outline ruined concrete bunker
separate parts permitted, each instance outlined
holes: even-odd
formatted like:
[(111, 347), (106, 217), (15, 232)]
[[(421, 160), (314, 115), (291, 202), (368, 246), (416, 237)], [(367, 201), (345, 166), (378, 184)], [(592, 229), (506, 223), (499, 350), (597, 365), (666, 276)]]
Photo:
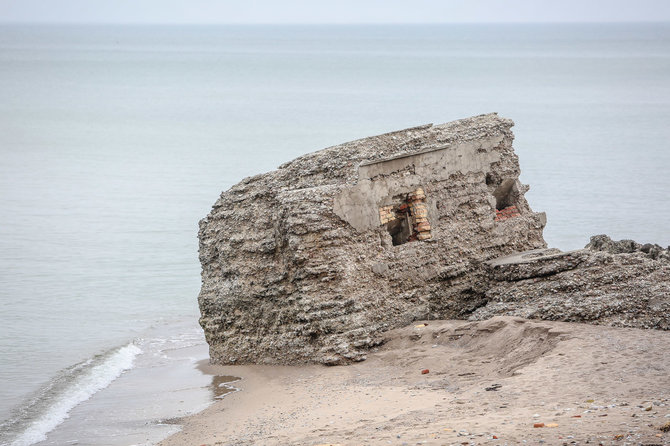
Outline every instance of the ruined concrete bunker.
[(418, 319), (463, 318), (485, 304), (485, 261), (514, 252), (547, 247), (542, 237), (545, 216), (532, 211), (524, 197), (527, 187), (519, 182), (520, 168), (512, 147), (512, 121), (490, 114), (439, 125), (426, 125), (346, 143), (297, 158), (274, 171), (245, 179), (222, 194), (209, 215), (200, 222), (200, 258), (202, 266), (202, 287), (199, 299), (201, 319), (214, 363), (289, 363), (316, 362), (338, 364), (364, 359), (368, 349), (380, 343), (384, 332)]

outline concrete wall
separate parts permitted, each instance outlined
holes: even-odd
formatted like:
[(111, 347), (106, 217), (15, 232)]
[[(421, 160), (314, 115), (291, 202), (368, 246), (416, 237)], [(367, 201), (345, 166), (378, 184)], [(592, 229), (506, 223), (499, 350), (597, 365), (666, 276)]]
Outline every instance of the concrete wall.
[[(481, 172), (485, 174), (491, 170), (491, 165), (500, 160), (501, 153), (493, 149), (501, 142), (503, 137), (499, 135), (477, 141), (445, 146), (413, 154), (400, 156), (374, 162), (362, 163), (358, 169), (359, 178), (357, 184), (342, 191), (334, 199), (334, 212), (357, 230), (361, 232), (378, 227), (381, 223), (379, 217), (379, 207), (393, 204), (394, 197), (401, 194), (407, 194), (429, 182), (444, 181), (455, 173)], [(431, 200), (428, 196), (429, 214), (430, 219)]]

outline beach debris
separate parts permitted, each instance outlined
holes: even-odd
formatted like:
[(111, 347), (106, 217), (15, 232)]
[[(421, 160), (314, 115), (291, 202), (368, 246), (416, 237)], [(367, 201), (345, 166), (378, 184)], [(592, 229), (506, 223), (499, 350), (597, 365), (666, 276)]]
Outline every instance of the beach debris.
[(414, 328), (422, 328), (427, 326), (427, 324), (419, 324), (414, 326), (416, 327)]
[(624, 435), (622, 434), (618, 434), (613, 437), (614, 440), (620, 440), (624, 438)]
[(429, 369), (423, 369), (421, 372), (421, 374), (427, 374), (429, 373)]
[(579, 415), (573, 415), (572, 418), (580, 418), (583, 416)]
[(558, 423), (548, 423), (544, 426), (550, 428), (554, 428), (559, 426)]
[(492, 435), (492, 439), (497, 439), (499, 438), (495, 435)]
[(502, 385), (500, 384), (494, 384), (490, 386), (485, 388), (485, 391), (496, 391), (502, 387)]
[(543, 423), (534, 423), (533, 426), (535, 428), (541, 428), (545, 427), (545, 424)]

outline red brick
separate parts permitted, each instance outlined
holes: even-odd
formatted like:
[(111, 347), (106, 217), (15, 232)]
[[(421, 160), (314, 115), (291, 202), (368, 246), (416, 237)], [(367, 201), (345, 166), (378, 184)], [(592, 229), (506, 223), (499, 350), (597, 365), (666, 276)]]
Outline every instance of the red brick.
[(420, 232), (426, 231), (430, 231), (431, 228), (429, 223), (427, 222), (422, 222), (417, 225), (417, 230)]

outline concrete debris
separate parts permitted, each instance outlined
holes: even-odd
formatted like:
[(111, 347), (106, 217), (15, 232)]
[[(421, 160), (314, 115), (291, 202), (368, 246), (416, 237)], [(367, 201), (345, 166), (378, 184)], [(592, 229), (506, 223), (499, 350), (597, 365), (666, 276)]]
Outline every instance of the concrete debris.
[(201, 221), (199, 231), (202, 284), (199, 300), (201, 319), (213, 362), (228, 364), (251, 363), (290, 364), (312, 362), (340, 364), (364, 360), (368, 351), (383, 342), (382, 333), (420, 320), (441, 319), (482, 319), (501, 314), (546, 319), (668, 329), (669, 269), (668, 251), (658, 246), (612, 241), (605, 236), (594, 237), (587, 249), (564, 253), (547, 248), (541, 233), (547, 221), (544, 213), (534, 213), (523, 196), (529, 187), (519, 182), (520, 168), (512, 147), (512, 121), (490, 114), (439, 125), (426, 125), (346, 143), (297, 158), (268, 173), (248, 178), (221, 194), (209, 215)]

